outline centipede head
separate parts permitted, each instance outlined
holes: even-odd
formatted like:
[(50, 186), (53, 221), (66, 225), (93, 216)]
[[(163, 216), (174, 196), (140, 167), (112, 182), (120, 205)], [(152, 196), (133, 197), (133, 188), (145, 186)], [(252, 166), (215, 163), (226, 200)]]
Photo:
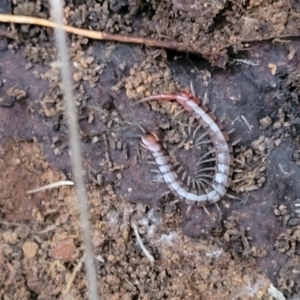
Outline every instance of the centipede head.
[(147, 133), (143, 135), (142, 134), (141, 139), (142, 145), (146, 147), (150, 146), (159, 142), (160, 141), (157, 135), (153, 133)]

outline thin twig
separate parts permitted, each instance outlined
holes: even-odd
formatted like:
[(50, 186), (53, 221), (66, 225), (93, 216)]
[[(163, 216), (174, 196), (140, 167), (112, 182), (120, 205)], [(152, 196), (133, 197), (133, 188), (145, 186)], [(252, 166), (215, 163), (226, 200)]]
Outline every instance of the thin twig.
[(151, 39), (128, 36), (116, 34), (111, 34), (97, 31), (82, 29), (66, 25), (59, 25), (54, 22), (45, 19), (27, 16), (10, 15), (6, 14), (0, 14), (0, 22), (7, 23), (14, 23), (35, 25), (52, 28), (56, 28), (63, 29), (64, 31), (97, 40), (107, 40), (119, 42), (141, 44), (149, 46), (172, 49), (180, 51), (200, 53), (200, 51), (196, 49), (192, 49), (190, 45), (185, 44), (173, 41), (165, 41)]
[(145, 255), (149, 260), (151, 263), (152, 264), (153, 264), (155, 260), (154, 259), (154, 258), (149, 252), (144, 245), (140, 237), (137, 227), (135, 223), (134, 223), (131, 225), (133, 229), (136, 236), (137, 240), (138, 243)]
[(51, 189), (62, 186), (67, 186), (65, 185), (71, 186), (69, 185), (74, 185), (74, 182), (72, 181), (59, 181), (54, 183), (53, 183), (39, 187), (38, 188), (27, 191), (26, 190), (26, 194), (30, 194), (35, 193), (46, 190)]
[[(113, 34), (102, 32), (90, 30), (82, 29), (63, 24), (59, 25), (49, 20), (45, 19), (28, 16), (24, 16), (4, 14), (0, 14), (0, 23), (12, 23), (27, 24), (47, 27), (52, 28), (59, 28), (65, 30), (66, 32), (75, 34), (93, 39), (100, 40), (108, 40), (118, 42), (140, 44), (148, 46), (155, 47), (170, 49), (183, 52), (199, 54), (207, 58), (219, 53), (223, 51), (232, 46), (231, 42), (224, 45), (224, 46), (214, 51), (206, 52), (195, 44), (191, 43), (190, 44), (177, 42), (173, 40), (157, 40), (146, 38), (142, 38), (117, 34)], [(297, 38), (300, 36), (296, 34), (289, 35), (275, 36), (264, 37), (260, 37), (252, 39), (246, 40), (240, 40), (239, 43), (250, 43), (266, 41), (272, 41), (278, 39), (288, 39)]]
[(69, 293), (70, 290), (72, 285), (75, 280), (77, 274), (80, 270), (81, 269), (85, 259), (86, 259), (84, 254), (77, 265), (76, 266), (73, 270), (73, 271), (67, 283), (66, 287), (64, 291), (64, 295), (65, 294)]

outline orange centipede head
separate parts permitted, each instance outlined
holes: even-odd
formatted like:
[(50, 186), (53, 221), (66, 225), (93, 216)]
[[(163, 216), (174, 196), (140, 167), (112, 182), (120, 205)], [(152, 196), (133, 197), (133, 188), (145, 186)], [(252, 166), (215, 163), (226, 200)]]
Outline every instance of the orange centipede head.
[(143, 144), (146, 146), (152, 145), (157, 143), (158, 141), (159, 143), (159, 139), (157, 135), (153, 133), (148, 133), (144, 135), (142, 135), (141, 139)]
[(176, 99), (176, 100), (188, 110), (189, 110), (186, 104), (187, 101), (192, 101), (196, 103), (198, 105), (200, 104), (200, 100), (196, 97), (192, 95), (192, 94), (185, 90), (184, 90), (177, 94)]

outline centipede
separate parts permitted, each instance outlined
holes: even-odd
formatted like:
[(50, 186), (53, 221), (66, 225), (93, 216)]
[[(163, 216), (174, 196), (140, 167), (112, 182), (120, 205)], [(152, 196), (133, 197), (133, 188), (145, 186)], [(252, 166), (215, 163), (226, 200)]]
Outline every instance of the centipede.
[[(225, 130), (222, 125), (217, 119), (213, 112), (210, 111), (201, 100), (194, 95), (186, 91), (182, 91), (176, 94), (170, 94), (166, 93), (150, 96), (137, 101), (136, 104), (149, 101), (158, 100), (166, 100), (170, 101), (175, 100), (182, 106), (184, 110), (192, 114), (193, 118), (197, 120), (204, 131), (209, 137), (213, 145), (213, 149), (204, 154), (201, 158), (203, 162), (215, 161), (215, 167), (206, 169), (213, 170), (213, 174), (211, 182), (207, 185), (202, 185), (201, 192), (190, 187), (179, 177), (174, 166), (170, 163), (170, 159), (163, 144), (155, 133), (145, 132), (141, 137), (141, 145), (148, 150), (151, 154), (156, 163), (160, 173), (164, 181), (175, 195), (189, 203), (195, 202), (201, 206), (207, 206), (215, 203), (225, 196), (233, 197), (226, 192), (231, 182), (233, 161), (232, 146), (229, 142), (229, 134)], [(214, 152), (215, 158), (206, 158)]]

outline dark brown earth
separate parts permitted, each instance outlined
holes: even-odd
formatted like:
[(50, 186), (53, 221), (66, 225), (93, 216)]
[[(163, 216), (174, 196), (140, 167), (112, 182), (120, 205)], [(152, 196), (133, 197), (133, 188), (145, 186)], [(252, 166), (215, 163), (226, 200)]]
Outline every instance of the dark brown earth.
[[(86, 183), (89, 197), (93, 242), (101, 299), (297, 299), (300, 295), (299, 265), (300, 247), (300, 137), (300, 110), (299, 101), (300, 75), (299, 6), (296, 1), (215, 1), (211, 4), (191, 1), (88, 1), (79, 1), (66, 1), (65, 15), (69, 24), (78, 27), (156, 39), (170, 39), (197, 47), (204, 57), (162, 49), (152, 49), (141, 46), (89, 40), (83, 37), (68, 35), (74, 83), (74, 91), (78, 112)], [(65, 119), (59, 70), (52, 30), (33, 26), (0, 24), (0, 178), (0, 294), (2, 299), (87, 299), (87, 281), (82, 267), (73, 281), (69, 279), (76, 266), (81, 264), (83, 250), (74, 187), (64, 187), (29, 195), (25, 191), (61, 180), (72, 179), (70, 161), (68, 157), (68, 133)], [(188, 113), (173, 118), (180, 106), (171, 102), (143, 104), (132, 107), (133, 102), (146, 96), (163, 92), (175, 92), (183, 88), (190, 90), (190, 82), (201, 100), (207, 92), (208, 105), (223, 122), (225, 130), (235, 129), (230, 141), (241, 140), (234, 148), (234, 157), (245, 164), (235, 163), (233, 168), (242, 172), (234, 174), (230, 193), (241, 199), (224, 199), (219, 202), (221, 216), (214, 205), (207, 208), (211, 217), (200, 208), (189, 209), (182, 201), (174, 204), (175, 196), (160, 197), (168, 190), (164, 183), (153, 182), (152, 166), (147, 152), (139, 147), (139, 140), (133, 135), (141, 132), (136, 123), (158, 134), (165, 143), (171, 157), (192, 171), (200, 155), (187, 134)], [(45, 17), (50, 17), (47, 1), (0, 1), (0, 12)], [(137, 243), (133, 228), (135, 223), (147, 248), (156, 261), (152, 266)], [(13, 35), (15, 39), (8, 39), (6, 33)], [(276, 293), (269, 288), (274, 284)]]

